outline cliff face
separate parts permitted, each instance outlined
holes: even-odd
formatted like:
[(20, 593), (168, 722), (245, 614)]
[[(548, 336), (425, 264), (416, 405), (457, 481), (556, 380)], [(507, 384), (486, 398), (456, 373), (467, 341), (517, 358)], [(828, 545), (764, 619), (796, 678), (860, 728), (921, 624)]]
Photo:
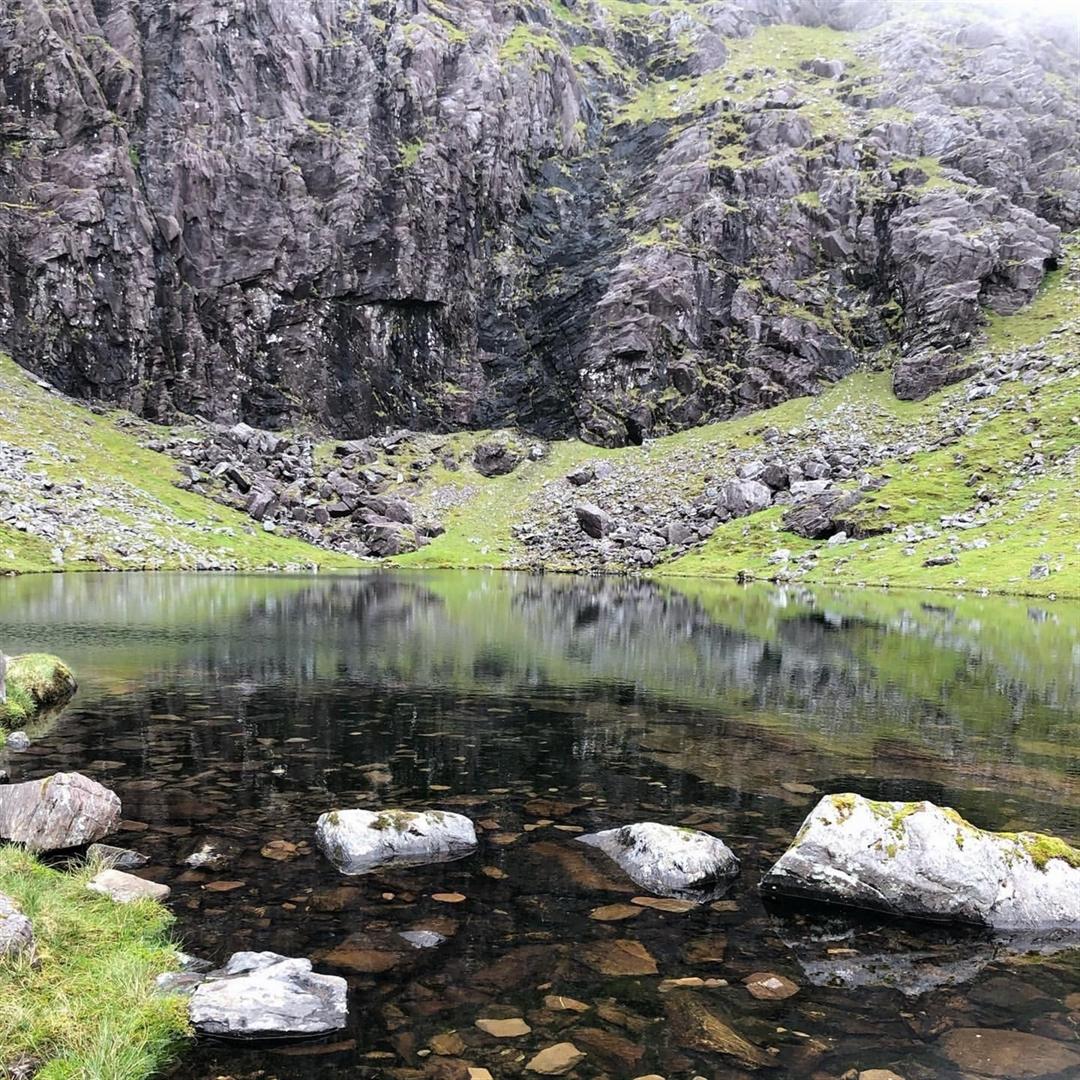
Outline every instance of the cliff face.
[(118, 402), (153, 418), (184, 412), (272, 428), (306, 421), (355, 436), (398, 424), (416, 428), (513, 425), (616, 445), (801, 395), (873, 358), (893, 365), (896, 393), (916, 398), (965, 374), (955, 356), (978, 333), (984, 308), (1010, 313), (1029, 300), (1058, 254), (1059, 227), (1080, 224), (1077, 63), (1061, 27), (1000, 23), (989, 8), (967, 23), (930, 5), (792, 0), (649, 4), (607, 0), (507, 5), (491, 0), (67, 0), (8, 0), (0, 14), (0, 347), (68, 392)]

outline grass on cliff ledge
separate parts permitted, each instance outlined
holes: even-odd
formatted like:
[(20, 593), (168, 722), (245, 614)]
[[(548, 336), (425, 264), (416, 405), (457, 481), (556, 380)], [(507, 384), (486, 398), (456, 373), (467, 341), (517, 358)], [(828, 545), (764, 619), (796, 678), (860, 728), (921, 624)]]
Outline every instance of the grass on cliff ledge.
[(177, 955), (168, 935), (172, 916), (153, 900), (120, 905), (85, 888), (96, 867), (67, 874), (44, 866), (24, 850), (0, 846), (0, 891), (11, 897), (34, 924), (37, 962), (0, 959), (0, 1071), (25, 1057), (40, 1063), (37, 1080), (141, 1080), (159, 1070), (176, 1051), (187, 1031), (184, 999), (154, 993), (155, 976), (177, 968)]
[[(174, 485), (180, 477), (175, 463), (169, 456), (141, 448), (133, 430), (149, 435), (154, 429), (138, 424), (129, 414), (118, 411), (102, 416), (41, 387), (5, 354), (0, 353), (0, 441), (32, 451), (31, 468), (58, 482), (82, 481), (85, 487), (80, 498), (100, 500), (102, 519), (130, 523), (129, 516), (110, 507), (110, 500), (122, 495), (159, 543), (152, 567), (158, 569), (190, 569), (199, 557), (212, 558), (244, 571), (282, 566), (333, 568), (356, 567), (357, 560), (266, 532), (244, 514)], [(62, 570), (142, 569), (147, 559), (118, 552), (106, 527), (99, 535), (80, 534), (60, 566), (52, 562), (53, 541), (0, 524), (0, 574)], [(173, 541), (180, 541), (188, 552), (169, 551)]]

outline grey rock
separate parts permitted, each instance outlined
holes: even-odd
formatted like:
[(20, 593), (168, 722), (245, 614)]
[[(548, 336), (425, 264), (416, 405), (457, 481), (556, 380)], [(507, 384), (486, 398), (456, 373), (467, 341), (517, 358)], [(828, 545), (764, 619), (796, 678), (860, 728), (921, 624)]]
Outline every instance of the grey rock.
[(584, 503), (575, 506), (574, 513), (582, 530), (589, 536), (595, 539), (601, 539), (611, 531), (613, 525), (612, 518), (603, 510), (591, 503)]
[(34, 935), (32, 921), (23, 914), (14, 900), (5, 894), (0, 893), (0, 958), (11, 960), (32, 953), (34, 948)]
[(107, 896), (115, 902), (124, 904), (148, 899), (160, 901), (166, 899), (171, 893), (169, 886), (132, 875), (117, 869), (108, 868), (102, 870), (88, 882), (87, 889)]
[(491, 440), (477, 445), (473, 455), (473, 465), (477, 472), (486, 477), (491, 477), (508, 474), (514, 470), (524, 458), (522, 450), (511, 442)]
[(104, 786), (78, 773), (56, 773), (48, 778), (0, 787), (0, 838), (20, 843), (32, 851), (52, 851), (83, 845), (100, 839), (115, 830), (120, 821), (121, 807), (119, 798)]
[(720, 839), (696, 830), (650, 822), (642, 822), (577, 837), (578, 841), (603, 851), (638, 885), (657, 895), (701, 900), (709, 898), (725, 890), (729, 881), (739, 873), (739, 860)]
[(93, 843), (87, 848), (86, 857), (88, 862), (99, 862), (106, 867), (121, 870), (128, 870), (137, 869), (148, 864), (150, 860), (148, 856), (133, 850), (100, 843)]
[(582, 465), (568, 473), (566, 477), (567, 481), (572, 485), (576, 487), (585, 485), (595, 479), (595, 471), (593, 467), (589, 465)]
[(421, 811), (387, 810), (379, 812), (357, 809), (345, 809), (322, 814), (315, 825), (316, 844), (343, 874), (362, 874), (387, 865), (418, 865), (453, 860), (468, 854), (478, 845), (472, 820), (462, 815), (438, 810)]
[(720, 486), (717, 503), (734, 517), (741, 517), (768, 508), (772, 501), (772, 491), (766, 484), (752, 480), (729, 480)]
[(5, 746), (8, 750), (21, 752), (27, 750), (32, 745), (32, 741), (25, 731), (14, 731), (7, 735)]
[[(809, 539), (824, 539), (842, 531), (850, 535), (858, 535), (859, 529), (845, 518), (845, 513), (862, 500), (860, 492), (827, 492), (804, 499), (785, 511), (782, 521), (785, 529)], [(823, 483), (819, 481), (810, 483)]]
[(224, 968), (208, 973), (190, 995), (187, 1014), (194, 1029), (201, 1034), (233, 1038), (257, 1038), (309, 1036), (329, 1033), (343, 1028), (347, 1022), (347, 984), (344, 978), (313, 973), (310, 960), (288, 958), (272, 953), (234, 953)]
[(930, 803), (875, 803), (853, 794), (824, 796), (809, 814), (791, 846), (762, 879), (762, 892), (883, 911), (893, 915), (963, 922), (1005, 930), (1080, 929), (1080, 866), (1058, 857), (1036, 860), (1031, 853), (1055, 850), (1033, 834), (999, 834), (976, 829), (953, 812)]

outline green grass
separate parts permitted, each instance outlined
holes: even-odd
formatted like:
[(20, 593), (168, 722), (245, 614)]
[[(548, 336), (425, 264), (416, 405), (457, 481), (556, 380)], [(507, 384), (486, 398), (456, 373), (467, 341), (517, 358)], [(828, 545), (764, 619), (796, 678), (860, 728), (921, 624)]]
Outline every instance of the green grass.
[[(193, 554), (172, 553), (164, 545), (151, 564), (160, 569), (189, 569), (197, 557), (208, 556), (246, 570), (281, 566), (343, 568), (359, 565), (354, 559), (265, 532), (244, 514), (174, 485), (180, 478), (175, 462), (165, 455), (142, 449), (134, 435), (120, 424), (131, 424), (133, 418), (119, 411), (101, 417), (36, 385), (10, 358), (0, 353), (0, 440), (33, 451), (33, 467), (59, 482), (83, 481), (87, 498), (98, 496), (105, 508), (118, 490), (133, 502), (150, 540), (158, 539), (163, 545), (175, 538), (187, 545)], [(52, 542), (0, 525), (0, 573), (64, 570), (139, 569), (149, 564), (144, 556), (122, 556), (112, 545), (110, 535), (81, 536), (59, 565), (52, 563)], [(144, 425), (145, 436), (153, 438), (154, 428)]]
[[(1023, 429), (1033, 416), (1039, 420), (1040, 451), (1051, 462), (1076, 444), (1077, 429), (1071, 418), (1080, 412), (1080, 375), (1063, 380), (1037, 398), (1031, 415), (1019, 408), (1005, 412), (946, 448), (918, 455), (880, 471), (891, 479), (856, 508), (852, 516), (878, 526), (930, 525), (955, 534), (963, 544), (985, 538), (990, 546), (956, 551), (957, 563), (926, 568), (924, 559), (950, 550), (944, 537), (913, 544), (915, 555), (904, 554), (907, 546), (891, 533), (834, 547), (803, 539), (782, 529), (782, 507), (722, 525), (702, 547), (663, 567), (664, 573), (731, 577), (743, 571), (766, 577), (777, 569), (768, 556), (781, 547), (797, 556), (815, 547), (819, 554), (817, 569), (799, 580), (818, 583), (871, 584), (925, 588), (963, 588), (1080, 597), (1080, 554), (1077, 525), (1080, 520), (1080, 479), (1073, 470), (1053, 470), (1024, 482), (1016, 492), (1009, 489), (1034, 436)], [(984, 525), (963, 531), (942, 528), (939, 518), (977, 507), (975, 488), (985, 485), (1001, 499), (993, 517)], [(1058, 570), (1047, 578), (1032, 581), (1029, 570), (1045, 555)], [(999, 404), (1010, 395), (1025, 396), (1028, 389), (1014, 386), (994, 399)], [(980, 480), (973, 488), (967, 481), (978, 468)], [(934, 399), (918, 407), (933, 410)]]
[(1067, 281), (1067, 266), (1080, 264), (1080, 239), (1074, 238), (1064, 246), (1062, 259), (1058, 268), (1047, 273), (1033, 301), (1013, 315), (1000, 315), (991, 311), (987, 311), (986, 343), (994, 353), (1005, 353), (1019, 347), (1034, 345), (1064, 320), (1080, 320), (1080, 282)]
[(162, 906), (149, 900), (123, 905), (89, 892), (85, 885), (97, 867), (66, 874), (46, 867), (18, 848), (0, 847), (0, 891), (12, 897), (35, 926), (37, 962), (0, 960), (0, 1065), (25, 1055), (43, 1063), (37, 1080), (141, 1080), (156, 1073), (178, 1047), (186, 1032), (186, 1010), (182, 999), (154, 994), (154, 978), (163, 972), (176, 969), (178, 960), (169, 936), (171, 917)]

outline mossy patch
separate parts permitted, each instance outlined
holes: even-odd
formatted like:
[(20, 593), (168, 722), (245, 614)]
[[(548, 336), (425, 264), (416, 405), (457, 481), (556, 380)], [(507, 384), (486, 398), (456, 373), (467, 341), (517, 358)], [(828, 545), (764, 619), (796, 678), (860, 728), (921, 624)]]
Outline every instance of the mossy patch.
[(41, 713), (62, 708), (76, 692), (77, 683), (71, 670), (59, 658), (46, 654), (26, 654), (8, 659), (6, 675), (6, 700), (0, 702), (0, 728), (12, 728), (23, 725)]
[(0, 960), (0, 1067), (23, 1056), (42, 1062), (38, 1080), (141, 1080), (158, 1072), (181, 1045), (187, 1031), (185, 1001), (157, 994), (153, 983), (158, 975), (178, 968), (178, 957), (169, 936), (172, 917), (153, 900), (120, 905), (88, 891), (85, 885), (98, 866), (67, 874), (45, 867), (26, 852), (12, 847), (0, 847), (0, 891), (12, 897), (34, 925), (37, 962)]

